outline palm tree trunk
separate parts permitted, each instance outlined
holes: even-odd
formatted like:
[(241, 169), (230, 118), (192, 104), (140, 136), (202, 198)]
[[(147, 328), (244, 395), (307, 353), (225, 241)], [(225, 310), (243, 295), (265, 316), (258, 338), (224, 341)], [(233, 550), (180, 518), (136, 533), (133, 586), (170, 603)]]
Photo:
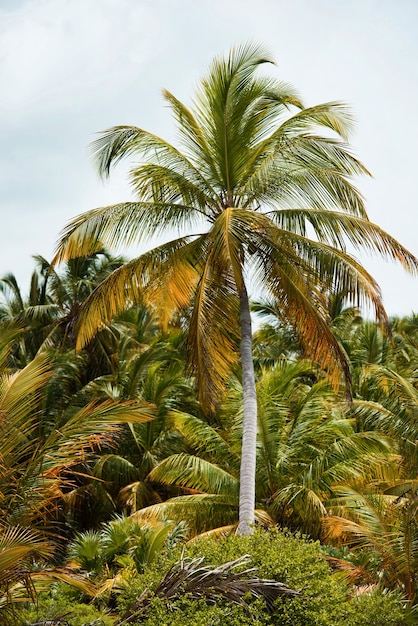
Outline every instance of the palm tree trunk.
[(239, 518), (238, 534), (248, 535), (252, 533), (252, 524), (254, 524), (255, 492), (256, 452), (257, 418), (257, 404), (254, 369), (252, 353), (252, 329), (248, 294), (244, 284), (240, 296), (241, 353), (243, 397), (243, 424), (242, 447), (240, 475)]

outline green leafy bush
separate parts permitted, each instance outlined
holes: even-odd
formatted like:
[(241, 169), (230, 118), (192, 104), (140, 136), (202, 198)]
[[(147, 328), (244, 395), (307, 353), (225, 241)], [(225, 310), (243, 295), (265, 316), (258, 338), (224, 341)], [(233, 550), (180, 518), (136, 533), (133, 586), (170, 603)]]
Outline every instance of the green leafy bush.
[(116, 621), (104, 612), (89, 604), (75, 603), (70, 603), (67, 599), (45, 596), (40, 598), (39, 605), (31, 608), (23, 612), (20, 626), (24, 626), (37, 623), (51, 623), (55, 620), (62, 620), (63, 624), (67, 623), (70, 626), (86, 626), (91, 624), (95, 626), (112, 626)]
[(151, 527), (142, 522), (138, 522), (135, 518), (121, 515), (107, 523), (101, 525), (101, 531), (87, 531), (77, 535), (69, 547), (69, 556), (79, 567), (96, 576), (102, 572), (110, 570), (115, 573), (120, 569), (121, 565), (119, 561), (121, 556), (130, 556), (138, 573), (142, 573), (155, 557), (166, 548), (173, 546), (184, 538), (185, 532), (184, 524), (161, 523)]
[[(202, 539), (189, 544), (185, 551), (185, 557), (204, 557), (207, 564), (218, 564), (234, 560), (245, 554), (250, 555), (258, 577), (279, 580), (292, 588), (303, 590), (300, 598), (278, 600), (272, 613), (268, 612), (262, 602), (249, 602), (249, 611), (221, 599), (215, 606), (208, 606), (204, 601), (191, 599), (186, 595), (167, 601), (159, 597), (153, 598), (148, 609), (135, 623), (147, 626), (182, 626), (187, 622), (196, 626), (252, 624), (260, 625), (301, 626), (360, 626), (364, 624), (375, 624), (381, 626), (396, 626), (415, 622), (411, 621), (410, 612), (398, 594), (385, 593), (378, 589), (353, 598), (343, 581), (332, 575), (322, 554), (319, 542), (309, 542), (300, 537), (274, 530), (266, 531), (258, 530), (250, 537), (229, 536), (222, 539)], [(121, 614), (132, 606), (147, 586), (155, 587), (169, 564), (167, 558), (164, 563), (160, 562), (148, 569), (145, 580), (140, 579), (121, 595), (120, 602)]]
[[(273, 624), (266, 613), (261, 610), (257, 611), (257, 603), (246, 612), (241, 606), (221, 602), (209, 607), (204, 600), (191, 600), (185, 597), (179, 598), (176, 602), (168, 604), (161, 598), (153, 597), (147, 614), (143, 620), (132, 622), (133, 625), (156, 626), (185, 626), (185, 624), (192, 626), (237, 626), (244, 625), (263, 626), (267, 624)], [(261, 612), (263, 617), (259, 619)]]

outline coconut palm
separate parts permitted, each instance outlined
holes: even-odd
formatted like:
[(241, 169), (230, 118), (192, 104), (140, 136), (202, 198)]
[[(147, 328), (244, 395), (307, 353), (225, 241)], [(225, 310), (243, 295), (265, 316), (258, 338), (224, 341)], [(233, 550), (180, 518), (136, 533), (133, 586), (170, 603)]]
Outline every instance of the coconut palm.
[(47, 353), (40, 354), (21, 370), (13, 371), (8, 367), (8, 352), (16, 339), (11, 331), (8, 335), (0, 334), (0, 601), (0, 622), (6, 624), (13, 620), (14, 603), (28, 602), (38, 587), (60, 580), (76, 584), (86, 593), (92, 593), (92, 588), (72, 572), (64, 568), (49, 568), (51, 559), (60, 560), (59, 548), (66, 530), (61, 522), (66, 496), (77, 474), (74, 470), (101, 446), (116, 435), (119, 423), (149, 420), (153, 416), (152, 407), (143, 405), (135, 401), (116, 403), (111, 401), (93, 402), (73, 407), (59, 428), (42, 428), (44, 391), (52, 375)]
[(26, 298), (22, 293), (15, 276), (10, 273), (0, 279), (0, 312), (1, 328), (8, 324), (13, 324), (22, 331), (14, 343), (10, 357), (12, 365), (16, 367), (25, 367), (34, 357), (48, 334), (48, 329), (53, 320), (57, 319), (57, 311), (47, 292), (48, 276), (41, 258), (36, 257), (37, 265), (31, 277), (29, 294)]
[(281, 319), (280, 312), (277, 308), (275, 302), (262, 302), (256, 301), (252, 303), (251, 309), (263, 323), (260, 326), (253, 335), (253, 359), (256, 370), (260, 367), (269, 368), (274, 367), (275, 363), (279, 362), (284, 358), (290, 358), (295, 359), (302, 356), (301, 349), (293, 328)]
[(71, 584), (87, 595), (93, 596), (97, 590), (86, 577), (72, 568), (57, 567), (47, 568), (53, 554), (53, 547), (46, 537), (38, 532), (18, 526), (11, 526), (0, 524), (0, 615), (1, 623), (5, 626), (12, 626), (22, 623), (16, 608), (35, 601), (36, 591), (46, 591), (53, 584), (59, 581)]
[[(310, 364), (302, 361), (295, 363), (283, 361), (270, 371), (264, 371), (257, 385), (259, 427), (257, 449), (256, 500), (259, 519), (298, 529), (317, 537), (321, 534), (321, 518), (328, 514), (328, 503), (334, 499), (336, 488), (349, 484), (361, 485), (385, 477), (389, 480), (393, 474), (391, 462), (391, 441), (375, 431), (355, 432), (352, 421), (346, 418), (346, 404), (338, 401), (333, 391), (324, 381), (313, 383), (314, 371)], [(171, 519), (185, 519), (193, 532), (197, 533), (236, 522), (238, 514), (239, 475), (242, 426), (242, 411), (237, 410), (231, 400), (234, 394), (231, 388), (228, 395), (229, 413), (234, 416), (226, 428), (217, 428), (194, 416), (174, 411), (171, 416), (173, 427), (181, 432), (190, 451), (172, 455), (159, 463), (150, 473), (149, 480), (184, 489), (186, 494), (136, 512), (136, 518), (151, 519), (166, 515)]]
[(123, 258), (113, 257), (105, 250), (99, 250), (95, 254), (68, 260), (60, 273), (56, 272), (53, 266), (40, 256), (37, 260), (42, 262), (48, 277), (48, 293), (50, 300), (55, 306), (57, 310), (57, 323), (50, 328), (49, 343), (54, 343), (63, 347), (66, 346), (75, 347), (74, 328), (78, 313), (83, 302), (94, 289), (99, 284), (115, 269), (123, 263)]
[[(0, 279), (0, 320), (1, 324), (13, 323), (23, 331), (14, 345), (11, 356), (16, 367), (24, 367), (33, 359), (39, 350), (52, 346), (61, 351), (74, 348), (74, 327), (79, 309), (86, 298), (101, 281), (117, 267), (121, 265), (124, 260), (112, 256), (105, 251), (101, 250), (90, 256), (69, 260), (61, 269), (60, 273), (56, 272), (49, 262), (41, 256), (35, 256), (36, 266), (31, 278), (28, 297), (23, 296), (14, 274), (9, 274)], [(115, 339), (110, 329), (104, 329), (86, 351), (89, 363), (85, 364), (85, 377), (91, 377), (112, 370), (111, 355), (115, 350)]]
[(359, 493), (354, 490), (342, 490), (335, 513), (324, 520), (325, 534), (328, 541), (341, 545), (350, 546), (351, 550), (346, 559), (333, 559), (337, 568), (343, 571), (351, 582), (373, 584), (381, 584), (386, 587), (400, 589), (412, 603), (416, 604), (418, 593), (418, 514), (416, 485), (405, 495), (401, 497), (393, 495), (374, 492)]
[(416, 365), (418, 358), (418, 315), (413, 313), (409, 316), (400, 318), (396, 317), (391, 319), (391, 325), (394, 347), (394, 359), (396, 371), (404, 376), (410, 377), (416, 377)]
[(242, 465), (240, 475), (240, 532), (249, 534), (254, 517), (257, 405), (253, 364), (249, 290), (254, 281), (277, 301), (283, 318), (297, 329), (297, 334), (307, 353), (323, 367), (337, 387), (342, 371), (348, 383), (349, 373), (345, 356), (327, 324), (327, 294), (345, 292), (355, 305), (369, 304), (379, 320), (386, 321), (378, 286), (366, 270), (345, 250), (344, 239), (353, 246), (373, 250), (386, 257), (399, 260), (406, 269), (416, 272), (418, 261), (394, 239), (368, 220), (362, 199), (351, 178), (368, 172), (345, 144), (353, 121), (345, 105), (336, 102), (305, 108), (292, 86), (256, 73), (261, 65), (272, 62), (268, 53), (257, 46), (247, 44), (233, 49), (227, 57), (216, 59), (197, 91), (192, 109), (187, 107), (166, 90), (163, 94), (178, 124), (183, 152), (162, 139), (138, 127), (118, 126), (103, 132), (93, 145), (100, 174), (108, 175), (112, 166), (128, 155), (140, 160), (131, 169), (131, 181), (138, 200), (92, 210), (74, 219), (63, 232), (54, 262), (94, 253), (99, 247), (138, 244), (146, 237), (175, 230), (182, 234), (118, 268), (86, 301), (79, 327), (78, 346), (86, 344), (102, 325), (130, 303), (146, 293), (149, 301), (160, 310), (162, 324), (167, 322), (173, 308), (191, 307), (189, 322), (189, 358), (196, 371), (201, 402), (209, 411), (216, 408), (218, 392), (228, 377), (232, 364), (240, 358), (242, 368), (244, 417)]
[(72, 407), (67, 418), (59, 427), (46, 432), (37, 425), (42, 421), (42, 394), (51, 372), (47, 357), (44, 353), (39, 356), (21, 371), (13, 373), (3, 372), (0, 376), (0, 456), (1, 460), (0, 487), (0, 511), (3, 522), (40, 527), (44, 529), (47, 524), (56, 518), (55, 514), (62, 502), (64, 482), (68, 477), (71, 468), (84, 461), (95, 448), (108, 442), (118, 431), (118, 424), (125, 422), (147, 421), (154, 416), (152, 406), (134, 401), (116, 403), (112, 401), (92, 402), (80, 407)]
[[(92, 470), (94, 479), (91, 487), (118, 511), (124, 510), (128, 507), (140, 508), (156, 502), (160, 502), (167, 497), (167, 488), (156, 485), (147, 479), (149, 472), (163, 459), (177, 451), (183, 450), (184, 446), (180, 433), (166, 428), (166, 416), (168, 408), (178, 406), (182, 400), (190, 395), (190, 388), (181, 368), (177, 367), (175, 360), (169, 365), (163, 361), (150, 363), (141, 380), (137, 378), (138, 370), (135, 361), (130, 363), (131, 367), (121, 371), (121, 385), (111, 384), (106, 387), (99, 380), (91, 386), (108, 392), (116, 400), (121, 401), (125, 399), (123, 392), (125, 390), (131, 393), (133, 388), (135, 392), (135, 397), (155, 406), (155, 419), (145, 423), (131, 423), (122, 425), (117, 440), (108, 448), (104, 447)], [(130, 371), (135, 379), (135, 385), (129, 375)], [(137, 353), (138, 361), (144, 355)]]
[(408, 478), (415, 477), (418, 469), (418, 452), (417, 448), (418, 434), (418, 392), (414, 383), (416, 379), (410, 380), (392, 369), (376, 365), (368, 365), (362, 372), (361, 390), (368, 392), (365, 396), (354, 401), (351, 412), (356, 419), (359, 429), (377, 429), (390, 435), (396, 444), (397, 450), (402, 456), (400, 465), (404, 477)]
[(167, 496), (167, 489), (163, 487), (163, 493), (159, 494), (154, 485), (147, 480), (147, 476), (160, 460), (184, 448), (180, 433), (166, 427), (167, 412), (174, 408), (186, 410), (197, 406), (192, 382), (185, 372), (184, 358), (177, 346), (179, 330), (175, 328), (163, 334), (153, 324), (144, 307), (132, 307), (127, 313), (119, 318), (115, 324), (119, 331), (120, 341), (114, 359), (117, 365), (114, 373), (102, 376), (89, 383), (84, 390), (91, 397), (116, 401), (139, 400), (155, 406), (155, 419), (145, 423), (124, 424), (121, 428), (117, 440), (108, 448), (104, 447), (92, 470), (94, 478), (86, 486), (89, 491), (94, 490), (100, 501), (106, 501), (114, 512), (125, 510), (126, 506), (138, 508), (160, 501)]

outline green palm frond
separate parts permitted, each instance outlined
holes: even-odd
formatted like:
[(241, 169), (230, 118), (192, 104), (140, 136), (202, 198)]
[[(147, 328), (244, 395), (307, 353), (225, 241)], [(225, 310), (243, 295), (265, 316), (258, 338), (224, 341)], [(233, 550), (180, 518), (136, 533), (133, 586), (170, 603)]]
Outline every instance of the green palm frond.
[(71, 466), (84, 460), (88, 452), (112, 440), (113, 436), (119, 429), (120, 423), (142, 422), (150, 420), (155, 417), (154, 407), (147, 404), (136, 401), (115, 402), (110, 399), (103, 402), (92, 402), (78, 410), (60, 429), (52, 432), (46, 440), (43, 446), (43, 450), (46, 457), (44, 463), (45, 468), (52, 468), (56, 466), (65, 467)]
[(273, 496), (273, 501), (270, 508), (272, 516), (280, 519), (284, 517), (285, 511), (289, 515), (290, 511), (301, 520), (309, 521), (310, 528), (313, 529), (323, 517), (327, 515), (327, 509), (323, 502), (324, 496), (316, 490), (302, 484), (291, 484), (282, 489)]
[(342, 492), (339, 504), (335, 509), (335, 515), (323, 520), (327, 539), (351, 546), (355, 551), (369, 556), (374, 563), (369, 570), (369, 575), (380, 581), (389, 588), (398, 588), (412, 601), (416, 599), (418, 578), (418, 542), (417, 503), (415, 497), (403, 498), (375, 493), (363, 494), (347, 489)]
[(162, 461), (150, 473), (148, 478), (153, 481), (161, 482), (167, 485), (176, 485), (201, 492), (217, 494), (227, 494), (232, 497), (238, 493), (238, 480), (220, 467), (199, 457), (181, 453), (182, 454), (173, 455)]
[[(193, 200), (200, 199), (198, 206), (203, 212), (207, 201), (210, 205), (213, 200), (207, 192), (207, 183), (198, 168), (177, 149), (166, 141), (144, 130), (130, 126), (117, 126), (101, 133), (100, 137), (92, 144), (92, 150), (101, 176), (109, 175), (110, 167), (117, 164), (121, 159), (136, 153), (143, 153), (150, 165), (162, 168), (157, 170), (157, 175), (153, 177), (163, 179), (165, 174), (169, 176), (174, 188), (178, 185), (177, 195), (180, 190), (184, 192)], [(161, 203), (161, 209), (168, 209), (177, 201), (172, 197), (166, 204), (162, 196), (163, 190), (156, 187), (152, 189), (153, 188), (138, 189), (141, 200), (151, 200)], [(133, 169), (132, 173), (137, 188), (142, 177), (153, 169), (138, 167)], [(191, 206), (191, 214), (189, 218), (193, 219), (197, 218)], [(184, 213), (182, 206), (178, 204), (177, 209)], [(176, 173), (181, 175), (176, 177)], [(139, 204), (135, 205), (140, 208)]]
[(348, 242), (353, 246), (376, 252), (383, 257), (389, 260), (399, 261), (407, 271), (414, 273), (418, 271), (417, 259), (391, 236), (377, 225), (365, 218), (337, 211), (327, 210), (321, 208), (311, 209), (300, 208), (282, 209), (268, 212), (268, 216), (278, 227), (292, 232), (297, 224), (303, 224), (303, 233), (306, 229), (305, 223), (313, 228), (318, 240), (337, 248), (345, 248), (344, 240)]
[(330, 387), (324, 381), (313, 384), (305, 376), (310, 373), (303, 362), (290, 363), (283, 360), (273, 371), (263, 371), (258, 384), (259, 416), (258, 446), (257, 496), (274, 518), (282, 523), (295, 524), (314, 534), (318, 532), (321, 519), (327, 512), (336, 490), (347, 484), (365, 484), (378, 481), (389, 481), (393, 478), (397, 459), (393, 455), (393, 442), (378, 431), (354, 432), (352, 421), (346, 418), (344, 405), (339, 405)]
[(104, 454), (106, 455), (101, 455), (99, 461), (94, 465), (93, 475), (101, 480), (106, 481), (118, 482), (124, 484), (133, 482), (138, 476), (138, 470), (129, 460), (121, 456), (112, 454)]
[(170, 412), (170, 420), (174, 428), (180, 432), (189, 446), (193, 448), (199, 456), (208, 460), (213, 460), (230, 466), (237, 470), (239, 460), (236, 454), (217, 430), (208, 424), (192, 415), (177, 411)]
[[(347, 142), (354, 125), (354, 120), (352, 112), (345, 103), (333, 101), (303, 109), (284, 122), (281, 127), (285, 129), (286, 134), (299, 138), (301, 131), (305, 131), (301, 138), (304, 138), (308, 134), (310, 130), (320, 127), (328, 128)], [(353, 159), (353, 166), (355, 162), (358, 169), (357, 173), (367, 173), (366, 168)], [(351, 162), (352, 158), (348, 155), (348, 161)]]
[[(416, 442), (418, 438), (417, 422), (418, 408), (418, 394), (413, 381), (409, 380), (393, 369), (376, 363), (363, 366), (359, 381), (360, 388), (365, 396), (364, 400), (356, 400), (352, 408), (352, 414), (363, 428), (378, 429), (389, 434), (397, 443), (397, 448), (402, 454), (404, 467), (410, 472), (414, 473), (418, 464), (418, 451)], [(377, 355), (381, 354), (379, 349)]]
[(136, 519), (145, 521), (162, 521), (166, 518), (177, 522), (184, 521), (191, 535), (194, 536), (206, 531), (223, 526), (233, 524), (238, 521), (238, 496), (219, 494), (199, 494), (195, 495), (189, 495), (172, 498), (161, 503), (149, 506), (138, 511), (132, 515)]
[(171, 225), (178, 220), (177, 227), (181, 226), (184, 220), (193, 220), (191, 224), (195, 224), (196, 216), (192, 206), (185, 206), (181, 204), (161, 202), (127, 202), (95, 209), (77, 217), (66, 226), (57, 247), (57, 252), (52, 262), (56, 264), (68, 259), (91, 255), (102, 249), (104, 245), (113, 247), (138, 244), (142, 238), (151, 234), (165, 221)]

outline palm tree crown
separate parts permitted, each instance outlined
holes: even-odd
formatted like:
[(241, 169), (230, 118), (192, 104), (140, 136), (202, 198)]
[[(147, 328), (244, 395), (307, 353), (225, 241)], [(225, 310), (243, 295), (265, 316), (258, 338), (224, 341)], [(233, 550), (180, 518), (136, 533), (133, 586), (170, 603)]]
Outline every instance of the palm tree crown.
[(252, 361), (251, 326), (247, 288), (252, 278), (274, 299), (285, 320), (295, 327), (301, 343), (338, 386), (342, 371), (348, 383), (349, 373), (346, 359), (327, 322), (327, 297), (333, 293), (345, 292), (356, 306), (370, 304), (379, 320), (387, 322), (377, 283), (346, 250), (344, 241), (400, 261), (409, 271), (416, 271), (418, 261), (394, 239), (368, 220), (361, 195), (352, 183), (352, 176), (369, 173), (345, 144), (353, 121), (345, 105), (336, 102), (305, 108), (291, 86), (256, 72), (261, 65), (272, 62), (268, 54), (258, 46), (247, 44), (233, 49), (227, 57), (216, 59), (198, 87), (192, 108), (188, 108), (167, 91), (162, 92), (178, 125), (182, 150), (138, 127), (118, 126), (102, 133), (92, 145), (100, 174), (108, 176), (112, 165), (130, 155), (141, 160), (131, 168), (131, 180), (137, 200), (92, 210), (74, 219), (63, 231), (55, 261), (92, 253), (99, 248), (137, 243), (163, 230), (178, 231), (178, 237), (130, 261), (112, 273), (87, 300), (79, 326), (78, 345), (88, 342), (101, 326), (132, 301), (146, 293), (166, 323), (174, 308), (191, 306), (189, 326), (190, 361), (195, 368), (201, 401), (210, 409), (216, 407), (216, 397), (240, 352), (243, 376), (244, 406), (243, 448), (241, 474), (241, 532), (248, 532), (253, 519), (256, 422), (255, 380)]

